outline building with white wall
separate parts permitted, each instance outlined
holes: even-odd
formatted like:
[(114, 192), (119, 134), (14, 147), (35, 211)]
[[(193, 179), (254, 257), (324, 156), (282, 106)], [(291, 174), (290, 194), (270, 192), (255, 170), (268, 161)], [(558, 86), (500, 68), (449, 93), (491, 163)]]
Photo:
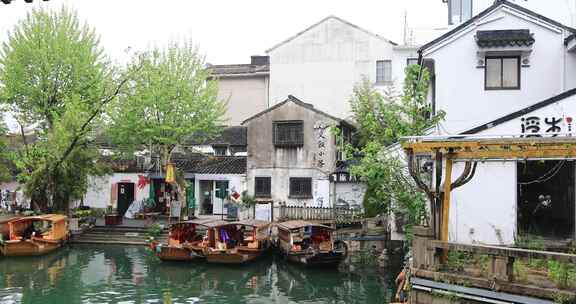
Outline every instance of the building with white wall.
[(269, 63), (268, 56), (252, 56), (250, 64), (240, 64), (210, 65), (209, 68), (213, 77), (218, 83), (218, 98), (227, 102), (227, 110), (225, 116), (225, 121), (228, 126), (238, 126), (243, 121), (254, 114), (267, 108), (269, 105), (268, 92), (269, 94)]
[[(574, 136), (573, 120), (576, 109), (576, 76), (575, 29), (510, 1), (498, 0), (477, 14), (457, 24), (449, 31), (419, 49), (420, 59), (435, 63), (435, 88), (431, 98), (436, 110), (446, 111), (446, 120), (439, 125), (433, 134), (440, 135), (468, 134), (475, 136), (496, 136), (509, 135), (521, 137), (540, 136)], [(478, 162), (475, 176), (469, 183), (453, 191), (450, 213), (449, 239), (456, 242), (513, 245), (520, 237), (529, 236), (558, 240), (574, 240), (576, 233), (575, 165), (573, 159), (526, 159), (522, 161), (493, 161), (485, 159)], [(453, 176), (459, 176), (463, 168), (463, 163), (456, 163)]]
[(347, 118), (351, 116), (349, 102), (354, 86), (366, 78), (377, 88), (383, 88), (393, 85), (400, 89), (404, 78), (404, 72), (408, 58), (417, 58), (416, 47), (403, 47), (381, 36), (368, 31), (335, 16), (330, 16), (271, 48), (267, 52), (270, 58), (270, 94), (269, 98), (271, 105), (283, 102), (288, 95), (293, 95), (313, 103), (314, 107), (333, 116)]
[[(434, 104), (436, 110), (446, 111), (446, 118), (439, 129), (439, 133), (450, 134), (460, 133), (475, 126), (521, 109), (574, 87), (576, 79), (576, 54), (566, 44), (572, 34), (572, 29), (558, 22), (546, 18), (515, 4), (505, 1), (499, 1), (482, 12), (419, 49), (420, 57), (434, 62), (435, 80)], [(509, 85), (500, 83), (503, 75), (503, 82), (511, 81)]]

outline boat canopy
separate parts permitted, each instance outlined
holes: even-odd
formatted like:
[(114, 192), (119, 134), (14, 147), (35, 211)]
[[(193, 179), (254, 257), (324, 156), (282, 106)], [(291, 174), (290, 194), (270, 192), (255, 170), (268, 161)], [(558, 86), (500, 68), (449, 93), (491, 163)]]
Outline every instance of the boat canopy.
[(220, 222), (220, 220), (210, 219), (204, 218), (206, 219), (195, 219), (186, 221), (182, 221), (175, 223), (172, 224), (172, 226), (186, 224), (192, 224), (204, 226), (208, 226), (209, 228), (209, 223), (217, 221)]
[(271, 223), (267, 221), (254, 219), (247, 219), (249, 220), (245, 220), (228, 223), (231, 225), (238, 225), (249, 226), (254, 227), (258, 229), (269, 226)]
[(278, 227), (281, 228), (289, 230), (299, 229), (305, 227), (319, 227), (325, 229), (331, 230), (335, 230), (334, 228), (324, 225), (305, 221), (301, 220), (290, 220), (292, 221), (288, 221), (277, 224)]
[(25, 229), (26, 229), (35, 222), (50, 222), (52, 225), (49, 231), (43, 233), (42, 238), (49, 240), (56, 240), (64, 238), (68, 234), (67, 221), (66, 223), (67, 217), (59, 214), (47, 214), (45, 215), (22, 217), (18, 218), (8, 222), (10, 233), (10, 239), (18, 239)]

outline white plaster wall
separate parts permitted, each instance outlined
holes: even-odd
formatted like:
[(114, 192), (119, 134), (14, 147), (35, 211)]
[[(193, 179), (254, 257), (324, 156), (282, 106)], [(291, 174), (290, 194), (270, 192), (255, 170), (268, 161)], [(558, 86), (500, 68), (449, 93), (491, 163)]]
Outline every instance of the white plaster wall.
[[(513, 112), (560, 93), (569, 88), (564, 86), (564, 35), (500, 9), (469, 28), (468, 32), (450, 43), (429, 49), (423, 56), (435, 59), (436, 77), (436, 109), (447, 111), (446, 119), (442, 124), (442, 131), (449, 134), (461, 132), (481, 123), (487, 122), (509, 113)], [(536, 39), (530, 59), (530, 67), (521, 67), (521, 90), (498, 90), (488, 91), (484, 89), (484, 68), (477, 68), (477, 47), (474, 36), (477, 30), (500, 30), (503, 29), (530, 29)]]
[[(113, 174), (100, 177), (89, 177), (89, 183), (90, 185), (84, 199), (84, 205), (94, 208), (107, 208), (110, 203), (113, 204), (113, 208), (117, 208), (117, 201), (115, 200), (111, 203), (112, 197), (112, 185), (121, 182), (134, 183), (136, 191), (135, 201), (139, 201), (149, 197), (149, 183), (141, 189), (138, 186), (139, 175), (144, 175), (146, 174), (128, 173), (113, 173)], [(79, 202), (73, 202), (72, 207), (78, 206)]]
[(243, 77), (222, 77), (218, 79), (218, 96), (220, 100), (227, 101), (227, 110), (225, 115), (226, 125), (233, 126), (239, 125), (246, 119), (264, 110), (268, 107), (268, 86), (269, 80), (268, 76), (263, 76)]
[(363, 205), (364, 196), (366, 191), (366, 185), (362, 183), (334, 183), (335, 191), (335, 197), (332, 203), (336, 203), (340, 199), (344, 200), (351, 206), (358, 206), (362, 207)]
[(345, 118), (350, 116), (349, 100), (354, 86), (365, 76), (375, 82), (377, 60), (392, 60), (393, 72), (393, 77), (398, 79), (398, 71), (403, 69), (402, 65), (406, 62), (394, 62), (393, 45), (386, 41), (340, 21), (338, 19), (330, 18), (287, 43), (269, 52), (270, 60), (270, 105), (283, 101), (289, 93), (300, 98), (306, 102), (313, 103), (315, 107), (332, 115)]
[[(479, 163), (474, 178), (468, 183), (452, 192), (450, 208), (449, 233), (449, 241), (467, 244), (482, 244), (509, 245), (513, 244), (516, 228), (516, 162), (485, 162)], [(453, 174), (453, 181), (462, 172), (463, 163), (455, 163)]]

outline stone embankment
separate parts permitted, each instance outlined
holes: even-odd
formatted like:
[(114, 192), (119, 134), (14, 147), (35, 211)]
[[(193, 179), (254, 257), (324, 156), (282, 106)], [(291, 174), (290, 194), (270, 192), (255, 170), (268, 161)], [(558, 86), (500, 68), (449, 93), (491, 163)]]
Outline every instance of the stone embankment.
[[(96, 226), (91, 229), (79, 235), (75, 235), (71, 240), (72, 243), (97, 244), (111, 244), (134, 245), (147, 245), (149, 237), (147, 233), (147, 228), (141, 227), (106, 226)], [(168, 237), (168, 233), (167, 229), (164, 229), (162, 235), (157, 239), (161, 242), (166, 242)]]

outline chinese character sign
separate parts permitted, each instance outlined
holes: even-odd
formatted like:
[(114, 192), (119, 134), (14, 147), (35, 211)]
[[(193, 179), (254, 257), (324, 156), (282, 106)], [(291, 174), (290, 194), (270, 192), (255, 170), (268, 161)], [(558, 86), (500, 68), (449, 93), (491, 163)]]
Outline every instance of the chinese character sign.
[(572, 125), (573, 117), (559, 117), (551, 116), (547, 117), (531, 116), (527, 117), (522, 117), (520, 126), (522, 137), (540, 137), (543, 135), (554, 137), (558, 136), (560, 134), (566, 134), (571, 135), (572, 131)]
[(316, 156), (315, 160), (316, 162), (316, 166), (320, 168), (324, 168), (325, 164), (326, 150), (327, 140), (328, 138), (326, 129), (328, 128), (327, 124), (322, 121), (317, 121), (314, 125), (314, 130), (317, 148)]

